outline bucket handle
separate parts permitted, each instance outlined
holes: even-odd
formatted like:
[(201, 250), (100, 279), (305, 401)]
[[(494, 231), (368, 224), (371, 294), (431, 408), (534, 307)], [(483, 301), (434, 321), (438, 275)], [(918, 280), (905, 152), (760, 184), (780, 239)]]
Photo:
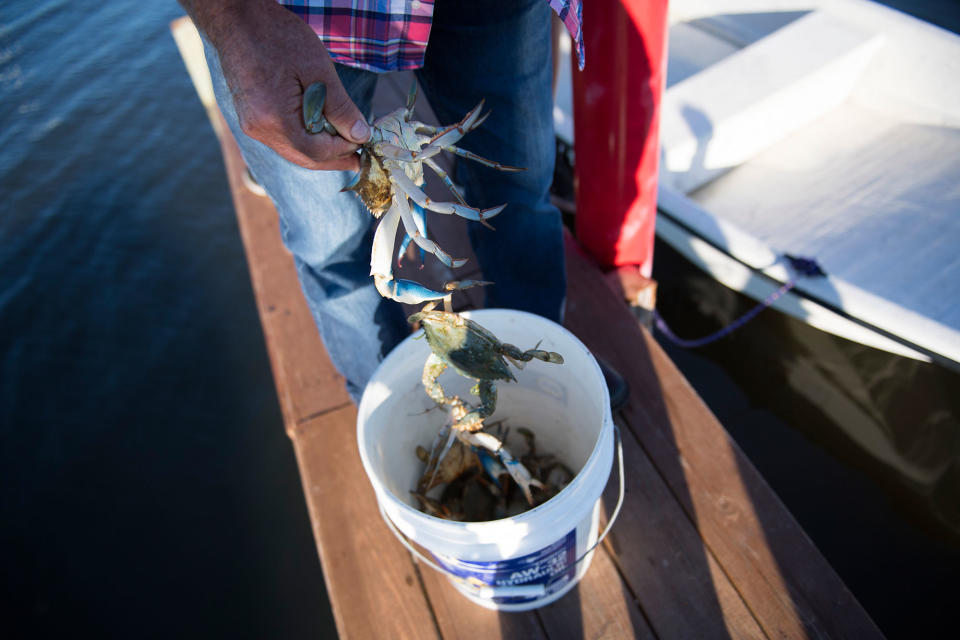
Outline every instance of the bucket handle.
[[(476, 585), (467, 581), (431, 560), (418, 550), (403, 532), (399, 530), (383, 509), (382, 505), (378, 500), (378, 507), (384, 521), (403, 546), (420, 561), (461, 584), (473, 593), (474, 597), (487, 598), (512, 597), (540, 597), (545, 595), (545, 584), (504, 586)], [(613, 512), (604, 529), (598, 536), (596, 542), (568, 566), (574, 567), (587, 557), (604, 539), (611, 529), (620, 512), (625, 497), (625, 484), (622, 439), (619, 427), (614, 423), (619, 479), (619, 496)]]

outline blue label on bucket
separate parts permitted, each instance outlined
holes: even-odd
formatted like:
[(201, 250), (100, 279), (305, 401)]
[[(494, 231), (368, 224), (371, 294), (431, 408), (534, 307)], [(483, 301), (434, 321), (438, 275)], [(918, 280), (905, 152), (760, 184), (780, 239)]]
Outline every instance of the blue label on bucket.
[(556, 592), (564, 587), (574, 578), (576, 571), (576, 539), (575, 530), (571, 530), (567, 535), (549, 546), (527, 555), (502, 561), (480, 562), (467, 561), (433, 554), (436, 559), (452, 574), (464, 579), (469, 583), (478, 587), (485, 586), (504, 587), (522, 585), (545, 585), (545, 594), (531, 597), (525, 596), (497, 597), (491, 599), (498, 604), (519, 603), (528, 602)]

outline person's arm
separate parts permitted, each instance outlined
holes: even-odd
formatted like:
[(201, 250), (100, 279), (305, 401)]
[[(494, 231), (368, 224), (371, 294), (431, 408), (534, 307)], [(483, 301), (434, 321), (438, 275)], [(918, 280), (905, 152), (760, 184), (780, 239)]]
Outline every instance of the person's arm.
[[(364, 142), (370, 137), (367, 123), (342, 86), (328, 52), (311, 28), (301, 19), (272, 0), (180, 0), (181, 4), (218, 52), (224, 75), (232, 94), (242, 129), (247, 135), (266, 144), (287, 160), (310, 169), (358, 169), (357, 144)], [(328, 85), (324, 115), (344, 137), (307, 133), (303, 126), (301, 104), (305, 88), (318, 80)]]

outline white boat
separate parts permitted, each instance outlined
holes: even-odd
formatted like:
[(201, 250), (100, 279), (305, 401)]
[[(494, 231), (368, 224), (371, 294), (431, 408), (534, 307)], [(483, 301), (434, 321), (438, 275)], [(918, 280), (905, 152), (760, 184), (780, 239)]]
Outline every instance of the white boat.
[(667, 87), (662, 102), (658, 236), (725, 285), (761, 301), (793, 276), (783, 255), (812, 256), (828, 275), (820, 278), (799, 278), (796, 287), (772, 306), (825, 331), (896, 354), (960, 368), (960, 36), (867, 0), (671, 0)]

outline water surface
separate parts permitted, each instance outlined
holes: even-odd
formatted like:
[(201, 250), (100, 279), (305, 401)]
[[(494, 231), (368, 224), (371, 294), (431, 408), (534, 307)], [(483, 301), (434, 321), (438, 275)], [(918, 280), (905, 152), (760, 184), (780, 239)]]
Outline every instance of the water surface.
[(35, 637), (82, 630), (104, 637), (314, 637), (333, 630), (290, 441), (285, 437), (219, 150), (169, 33), (168, 22), (184, 12), (174, 1), (87, 3), (47, 0), (0, 3), (0, 418), (0, 531), (4, 629)]

